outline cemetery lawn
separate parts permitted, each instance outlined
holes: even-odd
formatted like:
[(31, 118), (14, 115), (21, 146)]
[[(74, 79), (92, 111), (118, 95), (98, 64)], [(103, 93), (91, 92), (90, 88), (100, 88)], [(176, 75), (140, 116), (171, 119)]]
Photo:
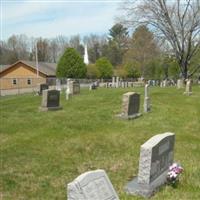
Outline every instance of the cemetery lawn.
[(115, 117), (121, 110), (121, 104), (122, 94), (128, 91), (133, 91), (141, 93), (141, 112), (143, 109), (143, 88), (112, 89), (100, 88), (94, 91), (82, 90), (80, 95), (75, 96), (67, 102), (63, 93), (61, 99), (62, 110), (45, 112), (39, 112), (38, 108), (41, 102), (41, 96), (35, 96), (31, 94), (26, 95), (2, 97), (0, 101), (0, 154), (1, 158), (0, 181), (0, 199), (7, 200), (66, 200), (66, 184), (70, 182), (83, 172), (96, 169), (105, 169), (113, 185), (121, 200), (143, 199), (143, 198), (126, 195), (123, 189), (127, 182), (137, 175), (140, 149), (140, 145), (156, 134), (167, 132), (172, 132), (176, 134), (175, 151), (175, 161), (180, 162), (184, 169), (184, 171), (180, 178), (180, 182), (177, 188), (173, 188), (170, 186), (163, 187), (152, 199), (158, 200), (162, 199), (166, 200), (171, 199), (180, 200), (196, 200), (200, 199), (200, 87), (196, 86), (193, 89), (193, 96), (183, 96), (184, 89), (178, 90), (175, 88), (162, 88), (154, 87), (150, 88), (150, 94), (152, 106), (152, 111), (135, 120), (129, 121), (121, 120)]

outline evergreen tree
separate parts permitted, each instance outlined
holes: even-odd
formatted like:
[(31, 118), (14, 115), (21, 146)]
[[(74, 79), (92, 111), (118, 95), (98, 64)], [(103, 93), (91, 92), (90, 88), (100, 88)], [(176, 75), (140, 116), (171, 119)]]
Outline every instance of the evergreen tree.
[(86, 66), (83, 61), (83, 59), (79, 54), (74, 48), (67, 48), (63, 55), (60, 59), (58, 63), (56, 74), (59, 77), (79, 78), (81, 78), (85, 77), (86, 73)]

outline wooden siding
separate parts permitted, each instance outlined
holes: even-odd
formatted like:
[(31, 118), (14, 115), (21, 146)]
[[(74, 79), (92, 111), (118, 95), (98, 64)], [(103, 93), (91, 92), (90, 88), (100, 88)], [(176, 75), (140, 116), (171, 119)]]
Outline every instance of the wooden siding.
[[(23, 63), (20, 62), (15, 65), (0, 73), (0, 88), (1, 90), (8, 89), (27, 88), (34, 87), (41, 83), (45, 83), (46, 81), (46, 75), (42, 74), (44, 73), (39, 73), (38, 79), (37, 76), (37, 71), (31, 67), (26, 65)], [(13, 79), (16, 79), (16, 84), (13, 84)], [(28, 78), (31, 82), (31, 84), (28, 84)]]

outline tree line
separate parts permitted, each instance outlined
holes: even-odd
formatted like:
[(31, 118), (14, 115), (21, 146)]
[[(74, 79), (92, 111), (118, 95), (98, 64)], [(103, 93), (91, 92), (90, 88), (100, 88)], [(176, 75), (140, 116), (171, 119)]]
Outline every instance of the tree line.
[(167, 0), (143, 0), (140, 4), (136, 4), (131, 0), (124, 2), (122, 9), (125, 14), (124, 18), (120, 16), (118, 22), (111, 27), (107, 35), (100, 35), (92, 34), (81, 38), (78, 34), (69, 38), (62, 36), (50, 39), (42, 38), (29, 38), (24, 35), (13, 35), (6, 41), (1, 41), (0, 46), (0, 56), (1, 64), (10, 64), (20, 59), (34, 61), (35, 59), (35, 48), (37, 45), (38, 57), (38, 61), (58, 63), (67, 48), (74, 48), (83, 58), (84, 50), (84, 44), (87, 44), (90, 64), (87, 67), (86, 77), (93, 78), (101, 77), (96, 65), (97, 61), (102, 58), (107, 60), (112, 66), (112, 70), (107, 73), (106, 77), (110, 77), (114, 75), (122, 77), (143, 77), (147, 79), (154, 79), (177, 78), (181, 77), (185, 79), (191, 76), (199, 76), (200, 62), (200, 9), (199, 0), (175, 0), (173, 3)]

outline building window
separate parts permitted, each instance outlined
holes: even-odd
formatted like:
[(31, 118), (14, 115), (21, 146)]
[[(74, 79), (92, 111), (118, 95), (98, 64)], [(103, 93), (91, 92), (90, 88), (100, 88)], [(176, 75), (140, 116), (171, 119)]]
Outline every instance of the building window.
[(30, 85), (31, 85), (31, 79), (27, 79), (27, 84)]
[(17, 83), (17, 79), (13, 79), (12, 82), (13, 85), (16, 85)]

